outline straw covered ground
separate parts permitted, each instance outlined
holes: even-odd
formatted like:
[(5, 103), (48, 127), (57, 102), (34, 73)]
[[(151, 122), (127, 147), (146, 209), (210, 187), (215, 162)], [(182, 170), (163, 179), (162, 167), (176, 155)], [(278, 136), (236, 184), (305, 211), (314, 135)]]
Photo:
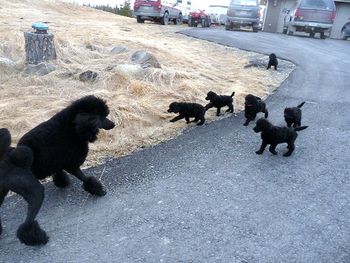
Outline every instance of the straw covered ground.
[[(169, 123), (173, 115), (166, 112), (171, 101), (190, 101), (205, 104), (205, 95), (210, 90), (223, 94), (230, 94), (235, 91), (235, 111), (243, 110), (243, 97), (249, 93), (264, 97), (276, 89), (289, 74), (293, 67), (283, 70), (277, 71), (254, 68), (244, 69), (249, 59), (256, 54), (225, 47), (204, 41), (193, 39), (176, 33), (182, 26), (163, 26), (151, 23), (137, 24), (135, 19), (122, 17), (89, 8), (57, 1), (29, 0), (2, 0), (0, 7), (0, 58), (6, 58), (15, 62), (15, 67), (0, 66), (0, 127), (10, 128), (15, 144), (24, 133), (66, 106), (73, 100), (89, 94), (94, 94), (107, 100), (111, 112), (110, 116), (117, 124), (116, 128), (107, 132), (101, 132), (98, 141), (91, 146), (87, 166), (99, 163), (106, 157), (114, 157), (127, 154), (139, 148), (151, 146), (174, 137), (186, 126), (185, 121)], [(55, 42), (58, 59), (54, 64), (56, 70), (44, 76), (40, 76), (24, 74), (25, 66), (24, 38), (22, 32), (29, 31), (32, 23), (37, 21), (48, 22), (51, 31), (55, 36)], [(158, 59), (162, 68), (152, 68), (144, 70), (131, 62), (130, 57), (137, 50), (143, 50), (153, 53)], [(93, 70), (99, 74), (98, 80), (92, 84), (81, 82), (78, 77), (84, 70)], [(126, 46), (128, 50), (117, 55), (109, 52), (116, 46)], [(214, 108), (207, 113), (208, 121), (216, 120)]]

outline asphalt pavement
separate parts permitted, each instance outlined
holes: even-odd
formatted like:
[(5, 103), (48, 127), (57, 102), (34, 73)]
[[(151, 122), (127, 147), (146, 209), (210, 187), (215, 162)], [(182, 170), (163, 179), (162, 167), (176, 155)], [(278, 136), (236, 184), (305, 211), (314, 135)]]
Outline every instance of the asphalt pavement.
[(350, 41), (324, 40), (259, 32), (229, 32), (219, 29), (192, 29), (182, 32), (189, 36), (204, 39), (225, 45), (266, 54), (273, 52), (280, 58), (288, 59), (297, 65), (296, 69), (274, 94), (267, 99), (270, 120), (276, 124), (283, 124), (283, 109), (287, 106), (295, 106), (304, 101), (302, 125), (309, 125), (308, 129), (300, 132), (293, 155), (288, 158), (282, 156), (286, 145), (277, 146), (278, 155), (274, 156), (267, 151), (262, 156), (254, 154), (261, 142), (259, 135), (252, 132), (253, 122), (245, 128), (243, 113), (196, 128), (189, 128), (178, 138), (123, 158), (108, 161), (105, 165), (86, 170), (86, 174), (98, 176), (107, 187), (107, 195), (101, 198), (93, 197), (84, 192), (76, 179), (68, 189), (56, 189), (51, 182), (45, 185), (47, 195), (37, 219), (51, 238), (46, 246), (33, 248), (22, 245), (15, 236), (16, 229), (25, 217), (26, 203), (17, 196), (7, 198), (0, 210), (4, 229), (0, 239), (0, 262), (250, 262), (350, 262), (350, 178), (349, 174), (350, 108)]

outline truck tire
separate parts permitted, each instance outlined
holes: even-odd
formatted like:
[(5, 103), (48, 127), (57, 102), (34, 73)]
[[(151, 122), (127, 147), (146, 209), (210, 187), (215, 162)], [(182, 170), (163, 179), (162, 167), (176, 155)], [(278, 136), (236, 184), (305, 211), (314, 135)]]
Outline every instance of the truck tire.
[(161, 19), (161, 24), (164, 25), (168, 25), (169, 21), (169, 13), (167, 12), (165, 12), (163, 17)]
[(181, 25), (183, 22), (183, 18), (182, 14), (178, 14), (180, 15), (175, 19), (174, 20), (174, 24), (177, 25)]
[(137, 16), (137, 23), (144, 23), (145, 20), (140, 17), (142, 16)]

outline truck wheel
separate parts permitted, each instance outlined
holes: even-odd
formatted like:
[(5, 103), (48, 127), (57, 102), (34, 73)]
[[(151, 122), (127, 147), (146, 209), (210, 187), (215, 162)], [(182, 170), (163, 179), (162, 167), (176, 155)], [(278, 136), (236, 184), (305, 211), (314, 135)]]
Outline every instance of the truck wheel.
[(201, 26), (202, 28), (206, 27), (206, 19), (202, 18), (201, 21)]
[(145, 20), (140, 17), (142, 16), (137, 16), (137, 23), (144, 23)]
[(253, 32), (256, 32), (254, 33), (258, 32), (258, 28), (259, 30), (258, 25), (254, 24), (252, 26)]
[(174, 20), (174, 24), (177, 25), (179, 25), (183, 23), (183, 18), (182, 14), (178, 14), (180, 15)]
[(320, 33), (320, 38), (322, 39), (326, 39), (325, 33), (323, 32)]
[(191, 27), (193, 26), (193, 23), (191, 18), (189, 18), (188, 21), (188, 26)]
[(161, 24), (164, 25), (168, 25), (169, 21), (169, 16), (168, 12), (165, 12), (163, 17), (161, 19)]
[(312, 32), (309, 34), (310, 38), (314, 38), (315, 37), (315, 33), (313, 32)]
[(231, 26), (227, 24), (225, 24), (225, 30), (229, 31), (230, 29), (231, 31)]

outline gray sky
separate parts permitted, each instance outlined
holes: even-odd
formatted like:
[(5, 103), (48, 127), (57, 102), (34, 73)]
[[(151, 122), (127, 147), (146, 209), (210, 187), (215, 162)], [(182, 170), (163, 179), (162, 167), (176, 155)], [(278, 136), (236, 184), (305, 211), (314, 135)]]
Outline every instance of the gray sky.
[[(82, 4), (103, 5), (109, 4), (110, 6), (114, 6), (117, 4), (118, 6), (124, 2), (124, 0), (67, 0), (65, 1), (73, 2), (77, 3)], [(195, 8), (205, 8), (210, 4), (227, 4), (227, 2), (231, 2), (228, 0), (192, 0), (192, 6)], [(133, 0), (130, 1), (133, 3)]]

